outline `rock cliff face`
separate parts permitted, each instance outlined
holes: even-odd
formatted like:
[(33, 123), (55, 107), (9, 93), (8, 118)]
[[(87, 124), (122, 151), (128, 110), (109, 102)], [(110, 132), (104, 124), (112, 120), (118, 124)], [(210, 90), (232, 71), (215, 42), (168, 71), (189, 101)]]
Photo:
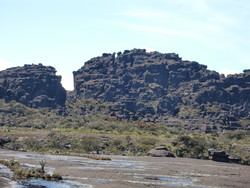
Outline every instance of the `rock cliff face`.
[(66, 98), (66, 91), (62, 86), (60, 82), (62, 77), (56, 75), (56, 71), (53, 67), (40, 65), (26, 65), (22, 67), (16, 67), (7, 69), (0, 72), (0, 98), (8, 101), (15, 100), (28, 106), (33, 107), (48, 107), (55, 108), (59, 106), (64, 106)]
[(237, 129), (249, 129), (250, 125), (250, 116), (249, 112), (250, 106), (250, 70), (245, 70), (244, 73), (232, 75), (226, 77), (214, 71), (208, 70), (206, 66), (193, 61), (183, 61), (177, 54), (171, 53), (165, 54), (157, 52), (152, 52), (148, 53), (144, 50), (140, 49), (135, 49), (130, 51), (127, 50), (122, 53), (112, 54), (105, 54), (87, 61), (83, 67), (74, 73), (74, 80), (76, 97), (98, 99), (102, 102), (108, 102), (112, 104), (110, 108), (110, 114), (122, 119), (137, 120), (164, 124), (168, 126), (175, 126), (180, 125), (193, 130), (199, 129), (209, 132), (226, 129), (234, 130)]

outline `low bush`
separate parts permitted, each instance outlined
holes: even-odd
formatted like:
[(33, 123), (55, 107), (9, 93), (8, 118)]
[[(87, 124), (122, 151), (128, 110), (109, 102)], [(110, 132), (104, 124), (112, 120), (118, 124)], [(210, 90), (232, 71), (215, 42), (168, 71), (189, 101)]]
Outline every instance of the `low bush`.
[(52, 174), (51, 179), (57, 181), (58, 180), (62, 180), (63, 179), (61, 175), (57, 173), (53, 173), (55, 174)]
[(172, 142), (173, 146), (175, 146), (176, 150), (176, 155), (179, 157), (187, 157), (192, 158), (205, 159), (208, 157), (207, 153), (208, 145), (205, 139), (199, 136), (192, 137), (187, 135), (180, 135), (182, 136), (178, 136), (177, 139)]
[(240, 140), (245, 139), (245, 138), (250, 136), (250, 134), (248, 132), (239, 130), (235, 130), (237, 131), (228, 132), (223, 135), (228, 139), (235, 139)]

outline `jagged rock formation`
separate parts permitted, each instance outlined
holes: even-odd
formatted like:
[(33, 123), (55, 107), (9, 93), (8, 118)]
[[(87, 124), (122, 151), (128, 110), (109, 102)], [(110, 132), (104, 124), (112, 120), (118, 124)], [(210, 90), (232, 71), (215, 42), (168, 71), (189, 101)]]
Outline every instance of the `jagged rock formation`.
[(160, 123), (169, 126), (175, 126), (180, 125), (188, 129), (199, 130), (210, 132), (227, 129), (233, 130), (242, 128), (249, 129), (250, 125), (250, 117), (249, 113), (250, 105), (250, 70), (245, 70), (244, 73), (232, 75), (226, 77), (214, 71), (208, 70), (206, 66), (193, 61), (184, 61), (176, 54), (172, 53), (164, 54), (157, 52), (152, 52), (148, 53), (142, 49), (135, 49), (130, 51), (126, 50), (122, 53), (105, 54), (87, 61), (83, 67), (74, 73), (74, 80), (76, 97), (97, 99), (103, 102), (108, 102), (112, 104), (110, 108), (110, 114), (121, 119), (136, 120), (148, 122)]
[(57, 76), (55, 68), (48, 66), (44, 66), (41, 64), (35, 65), (25, 65), (22, 67), (16, 67), (7, 69), (0, 72), (0, 99), (4, 99), (7, 101), (15, 100), (16, 101), (24, 104), (30, 107), (48, 107), (55, 108), (59, 106), (64, 106), (66, 98), (66, 93), (65, 89), (61, 86), (61, 76)]

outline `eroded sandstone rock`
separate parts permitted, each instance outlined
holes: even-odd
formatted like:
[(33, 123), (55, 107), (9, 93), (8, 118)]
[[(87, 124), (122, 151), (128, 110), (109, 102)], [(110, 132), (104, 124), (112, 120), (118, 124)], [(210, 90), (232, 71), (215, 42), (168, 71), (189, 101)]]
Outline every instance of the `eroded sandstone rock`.
[[(208, 70), (206, 66), (193, 61), (183, 61), (177, 54), (171, 53), (165, 54), (157, 52), (151, 52), (149, 53), (142, 49), (135, 49), (130, 51), (126, 50), (122, 53), (104, 54), (100, 57), (93, 58), (85, 63), (83, 67), (74, 73), (74, 80), (76, 97), (84, 99), (91, 98), (110, 103), (110, 114), (114, 114), (120, 119), (136, 120), (163, 124), (167, 126), (181, 126), (193, 130), (201, 130), (207, 132), (214, 132), (220, 130), (250, 129), (250, 117), (249, 113), (250, 107), (250, 71), (246, 70), (240, 74), (230, 75), (226, 77), (214, 71)], [(239, 123), (244, 121), (244, 125)]]
[(33, 65), (25, 65), (22, 67), (16, 67), (7, 69), (0, 72), (0, 98), (9, 101), (14, 100), (18, 102), (22, 103), (30, 107), (50, 107), (55, 108), (59, 106), (64, 106), (66, 98), (66, 93), (65, 89), (61, 86), (61, 76), (56, 75), (56, 69), (50, 66), (44, 66), (41, 64), (36, 65), (32, 64)]

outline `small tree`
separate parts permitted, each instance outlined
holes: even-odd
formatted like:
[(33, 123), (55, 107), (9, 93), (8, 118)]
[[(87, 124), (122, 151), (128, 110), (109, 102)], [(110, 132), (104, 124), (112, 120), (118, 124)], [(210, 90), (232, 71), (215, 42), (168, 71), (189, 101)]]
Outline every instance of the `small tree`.
[(45, 169), (46, 161), (41, 160), (43, 161), (40, 162), (42, 173), (45, 173)]

